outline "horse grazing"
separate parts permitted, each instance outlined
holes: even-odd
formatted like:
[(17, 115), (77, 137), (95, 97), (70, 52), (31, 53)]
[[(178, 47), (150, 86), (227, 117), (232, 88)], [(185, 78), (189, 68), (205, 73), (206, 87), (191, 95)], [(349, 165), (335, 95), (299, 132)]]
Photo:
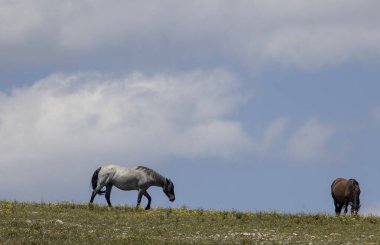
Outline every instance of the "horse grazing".
[[(148, 203), (145, 209), (150, 209), (151, 201), (151, 196), (148, 194), (147, 189), (152, 186), (162, 187), (164, 192), (171, 202), (175, 201), (174, 184), (170, 179), (166, 178), (149, 168), (142, 166), (131, 168), (127, 168), (115, 165), (106, 165), (96, 169), (93, 174), (91, 182), (92, 184), (93, 190), (90, 202), (91, 205), (96, 195), (103, 195), (105, 192), (105, 197), (109, 206), (112, 207), (110, 200), (111, 191), (113, 186), (125, 191), (132, 190), (138, 190), (138, 195), (136, 209), (139, 207), (143, 194), (148, 199)], [(101, 188), (106, 187), (105, 191)]]
[(345, 206), (344, 213), (345, 215), (348, 210), (348, 205), (351, 205), (351, 215), (357, 215), (360, 208), (360, 199), (359, 197), (361, 192), (358, 181), (354, 179), (349, 179), (347, 180), (343, 178), (338, 178), (333, 181), (331, 188), (331, 192), (335, 207), (335, 212), (337, 216), (340, 215), (341, 209)]

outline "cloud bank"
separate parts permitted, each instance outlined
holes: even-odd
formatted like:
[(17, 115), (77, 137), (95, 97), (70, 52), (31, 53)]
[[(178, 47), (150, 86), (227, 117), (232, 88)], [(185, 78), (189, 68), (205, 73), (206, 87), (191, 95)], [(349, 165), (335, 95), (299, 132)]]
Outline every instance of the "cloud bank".
[(191, 1), (186, 3), (170, 0), (141, 2), (116, 0), (108, 1), (49, 1), (45, 0), (23, 1), (1, 1), (0, 6), (1, 24), (0, 49), (2, 53), (0, 64), (67, 64), (67, 59), (76, 60), (85, 60), (93, 62), (94, 57), (101, 57), (109, 62), (114, 60), (125, 65), (144, 65), (161, 66), (162, 62), (173, 65), (198, 64), (209, 64), (218, 65), (231, 62), (250, 67), (259, 65), (276, 64), (301, 68), (315, 68), (350, 62), (379, 60), (380, 52), (380, 30), (377, 24), (380, 20), (378, 13), (380, 3), (374, 0), (364, 3), (352, 0), (318, 1), (306, 1), (294, 0), (285, 2), (276, 0), (264, 1)]

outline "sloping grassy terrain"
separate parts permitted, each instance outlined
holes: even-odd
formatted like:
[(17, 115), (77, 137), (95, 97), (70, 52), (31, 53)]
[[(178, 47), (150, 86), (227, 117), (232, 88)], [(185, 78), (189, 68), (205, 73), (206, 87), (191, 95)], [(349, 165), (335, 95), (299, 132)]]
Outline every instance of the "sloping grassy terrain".
[(91, 208), (86, 204), (62, 203), (43, 204), (0, 201), (0, 244), (297, 244), (380, 244), (380, 217), (367, 217), (353, 218), (349, 216), (337, 218), (333, 216), (318, 214), (314, 215), (306, 214), (295, 215), (272, 213), (259, 213), (228, 211), (213, 211), (178, 209), (168, 209), (158, 208), (147, 211), (140, 209), (136, 211), (131, 207), (115, 207), (111, 209), (107, 207), (95, 205)]

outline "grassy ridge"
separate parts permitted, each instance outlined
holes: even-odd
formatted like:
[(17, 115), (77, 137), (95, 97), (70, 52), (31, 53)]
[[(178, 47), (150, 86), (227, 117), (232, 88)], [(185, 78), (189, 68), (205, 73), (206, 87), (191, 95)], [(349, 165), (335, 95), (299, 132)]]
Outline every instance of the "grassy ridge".
[(337, 218), (329, 215), (262, 213), (227, 211), (214, 211), (158, 208), (147, 211), (141, 209), (135, 210), (131, 207), (115, 207), (111, 209), (107, 207), (95, 205), (91, 207), (85, 204), (63, 203), (40, 204), (36, 203), (24, 203), (0, 201), (0, 244), (193, 244), (292, 244), (296, 243), (303, 244), (380, 244), (380, 218), (370, 216), (355, 218), (349, 216)]

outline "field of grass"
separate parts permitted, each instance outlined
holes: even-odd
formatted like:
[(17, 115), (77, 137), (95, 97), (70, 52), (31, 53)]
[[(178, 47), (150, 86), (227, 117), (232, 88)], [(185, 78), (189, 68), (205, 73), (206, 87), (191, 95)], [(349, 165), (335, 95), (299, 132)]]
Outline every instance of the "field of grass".
[(112, 208), (96, 205), (90, 207), (86, 204), (64, 203), (53, 203), (47, 204), (0, 201), (0, 244), (144, 244), (303, 244), (380, 244), (380, 218), (370, 216), (354, 218), (347, 216), (336, 217), (322, 214), (290, 214), (223, 211), (190, 210), (185, 208), (177, 209), (158, 208), (147, 211), (142, 209), (136, 210), (128, 206), (120, 206)]

